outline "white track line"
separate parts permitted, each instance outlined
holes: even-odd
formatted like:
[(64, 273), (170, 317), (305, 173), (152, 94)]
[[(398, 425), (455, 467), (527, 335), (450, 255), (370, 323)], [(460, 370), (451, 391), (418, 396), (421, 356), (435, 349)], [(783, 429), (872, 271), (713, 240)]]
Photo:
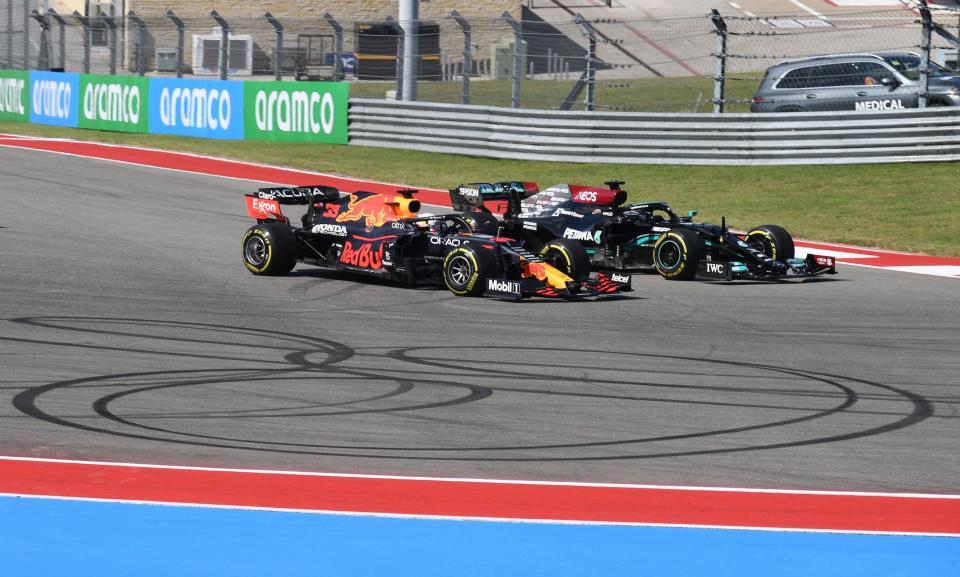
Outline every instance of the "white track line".
[(804, 4), (799, 0), (788, 0), (792, 3), (805, 11), (810, 14), (818, 18), (826, 20), (826, 17), (824, 15)]
[(730, 5), (730, 6), (744, 14), (746, 16), (751, 18), (755, 18), (757, 16), (753, 13), (743, 9), (738, 3), (731, 1), (727, 3)]

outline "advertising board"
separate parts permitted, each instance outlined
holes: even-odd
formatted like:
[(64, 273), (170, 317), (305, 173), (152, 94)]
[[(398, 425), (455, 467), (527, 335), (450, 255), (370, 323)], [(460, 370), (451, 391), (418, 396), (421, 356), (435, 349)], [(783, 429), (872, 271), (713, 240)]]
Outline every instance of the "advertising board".
[(149, 132), (155, 134), (166, 134), (218, 139), (244, 139), (244, 130), (243, 100), (244, 96), (243, 82), (168, 78), (151, 78), (149, 88)]
[(347, 144), (348, 85), (344, 83), (328, 82), (244, 82), (244, 130), (246, 139)]

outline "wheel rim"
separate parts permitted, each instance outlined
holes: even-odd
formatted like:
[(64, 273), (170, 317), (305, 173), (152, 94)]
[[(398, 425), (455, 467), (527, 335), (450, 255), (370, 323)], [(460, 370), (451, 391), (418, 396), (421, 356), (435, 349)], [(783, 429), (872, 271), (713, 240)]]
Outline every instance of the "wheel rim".
[(250, 264), (256, 266), (260, 266), (265, 262), (267, 254), (267, 246), (263, 239), (258, 236), (253, 236), (246, 242), (245, 253), (245, 257)]
[(682, 251), (678, 243), (672, 240), (665, 240), (657, 249), (657, 263), (661, 269), (669, 271), (676, 269), (681, 264), (682, 258)]
[(774, 254), (772, 243), (770, 241), (767, 237), (761, 234), (758, 234), (747, 240), (748, 242), (753, 248), (772, 258)]
[(556, 249), (551, 247), (544, 251), (541, 257), (546, 263), (566, 274), (570, 276), (571, 271), (566, 258)]
[(474, 275), (474, 268), (472, 262), (466, 257), (461, 255), (457, 255), (450, 260), (447, 267), (448, 278), (450, 282), (454, 287), (459, 289), (467, 285), (468, 281)]

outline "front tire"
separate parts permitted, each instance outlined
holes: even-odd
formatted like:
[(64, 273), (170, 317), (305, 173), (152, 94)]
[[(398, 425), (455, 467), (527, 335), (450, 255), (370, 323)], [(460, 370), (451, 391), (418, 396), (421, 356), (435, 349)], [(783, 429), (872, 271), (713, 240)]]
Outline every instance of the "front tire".
[(485, 290), (487, 279), (496, 272), (494, 257), (487, 248), (476, 248), (468, 245), (455, 248), (448, 253), (444, 260), (442, 268), (442, 274), (445, 286), (454, 294), (458, 296), (480, 296)]
[(562, 238), (549, 240), (540, 250), (540, 256), (549, 264), (576, 281), (580, 281), (588, 277), (590, 273), (590, 259), (584, 248), (578, 241)]
[(763, 225), (753, 228), (747, 235), (745, 241), (774, 260), (783, 261), (794, 258), (795, 252), (795, 246), (791, 235), (782, 227), (775, 225)]
[(653, 252), (653, 258), (654, 266), (662, 277), (671, 280), (689, 280), (695, 277), (698, 264), (704, 257), (706, 252), (705, 244), (696, 232), (682, 228), (677, 228), (665, 233), (656, 241)]
[(255, 275), (282, 275), (288, 273), (294, 268), (298, 257), (296, 239), (289, 225), (278, 223), (263, 223), (252, 227), (245, 233), (242, 242), (242, 254), (244, 265)]

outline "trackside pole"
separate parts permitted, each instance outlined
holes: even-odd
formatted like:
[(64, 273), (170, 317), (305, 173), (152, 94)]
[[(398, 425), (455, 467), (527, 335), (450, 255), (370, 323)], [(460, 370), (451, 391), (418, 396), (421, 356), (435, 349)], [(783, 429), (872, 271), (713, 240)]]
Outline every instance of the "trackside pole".
[(31, 7), (31, 0), (24, 0), (23, 5), (23, 70), (29, 70), (29, 45), (30, 29)]
[(717, 51), (715, 55), (716, 59), (714, 82), (713, 112), (718, 114), (724, 112), (725, 92), (725, 76), (728, 31), (726, 23), (716, 8), (710, 11), (710, 17), (716, 29), (717, 35)]
[(172, 10), (168, 10), (165, 14), (175, 25), (177, 29), (178, 38), (177, 45), (177, 53), (176, 76), (178, 78), (182, 78), (184, 67), (183, 57), (184, 51), (184, 40), (185, 26), (181, 19), (178, 18)]
[(217, 22), (221, 29), (220, 55), (219, 70), (219, 80), (225, 80), (228, 78), (229, 56), (229, 39), (230, 27), (226, 20), (214, 9), (209, 15)]
[(31, 13), (31, 17), (35, 19), (39, 24), (41, 28), (40, 42), (37, 65), (37, 70), (50, 70), (49, 51), (50, 24), (49, 19), (46, 13), (41, 13), (34, 9)]
[(408, 101), (417, 101), (417, 79), (419, 71), (418, 37), (419, 33), (419, 0), (400, 0), (398, 17), (400, 26), (403, 31), (403, 49), (402, 53), (403, 63), (403, 76), (402, 99)]
[(276, 82), (282, 80), (282, 56), (284, 41), (284, 29), (282, 25), (270, 12), (266, 12), (264, 16), (274, 28), (276, 33), (276, 42), (274, 58), (274, 73)]
[(109, 29), (109, 50), (110, 56), (109, 60), (110, 70), (110, 75), (116, 75), (117, 67), (117, 30), (118, 26), (114, 17), (112, 16), (108, 16), (104, 14), (100, 17), (106, 24)]
[(14, 5), (13, 0), (7, 0), (7, 57), (6, 64), (7, 68), (12, 69), (14, 68), (13, 50), (13, 13)]
[(62, 71), (66, 71), (65, 51), (65, 44), (66, 20), (57, 11), (52, 8), (48, 8), (47, 14), (53, 17), (57, 22), (59, 27), (59, 69)]
[(144, 40), (144, 34), (146, 26), (143, 20), (131, 9), (127, 15), (134, 22), (135, 26), (134, 46), (135, 48), (135, 61), (137, 73), (141, 77), (145, 75), (145, 68), (143, 44)]
[(523, 73), (522, 68), (521, 54), (522, 46), (522, 28), (521, 24), (514, 20), (508, 11), (504, 11), (501, 17), (514, 29), (514, 43), (512, 81), (512, 89), (511, 104), (513, 108), (520, 108), (520, 103), (521, 93), (520, 80)]
[(926, 108), (928, 104), (929, 82), (929, 72), (931, 49), (932, 16), (925, 0), (921, 0), (922, 4), (918, 7), (921, 17), (922, 28), (921, 45), (921, 55), (920, 74), (919, 99), (918, 105), (921, 109)]
[(333, 80), (338, 82), (344, 79), (343, 63), (340, 56), (343, 51), (343, 28), (330, 13), (325, 13), (323, 17), (331, 28), (334, 30), (334, 69)]
[(403, 56), (405, 43), (403, 30), (395, 19), (388, 15), (385, 18), (386, 23), (392, 28), (397, 35), (398, 40), (395, 72), (397, 86), (396, 91), (396, 100), (404, 100), (404, 62)]
[(76, 20), (80, 22), (84, 32), (84, 46), (83, 71), (86, 75), (90, 73), (90, 57), (92, 41), (92, 33), (89, 19), (81, 14), (77, 11), (74, 11), (73, 15)]
[(580, 25), (588, 39), (588, 51), (585, 70), (583, 77), (587, 92), (585, 104), (586, 111), (595, 111), (595, 105), (596, 66), (597, 62), (597, 35), (595, 30), (591, 24), (578, 12), (575, 16), (575, 23)]
[(464, 37), (463, 59), (462, 70), (462, 86), (461, 103), (467, 105), (470, 100), (470, 76), (472, 72), (472, 56), (471, 33), (471, 27), (469, 22), (454, 9), (450, 14), (457, 22), (461, 27)]

